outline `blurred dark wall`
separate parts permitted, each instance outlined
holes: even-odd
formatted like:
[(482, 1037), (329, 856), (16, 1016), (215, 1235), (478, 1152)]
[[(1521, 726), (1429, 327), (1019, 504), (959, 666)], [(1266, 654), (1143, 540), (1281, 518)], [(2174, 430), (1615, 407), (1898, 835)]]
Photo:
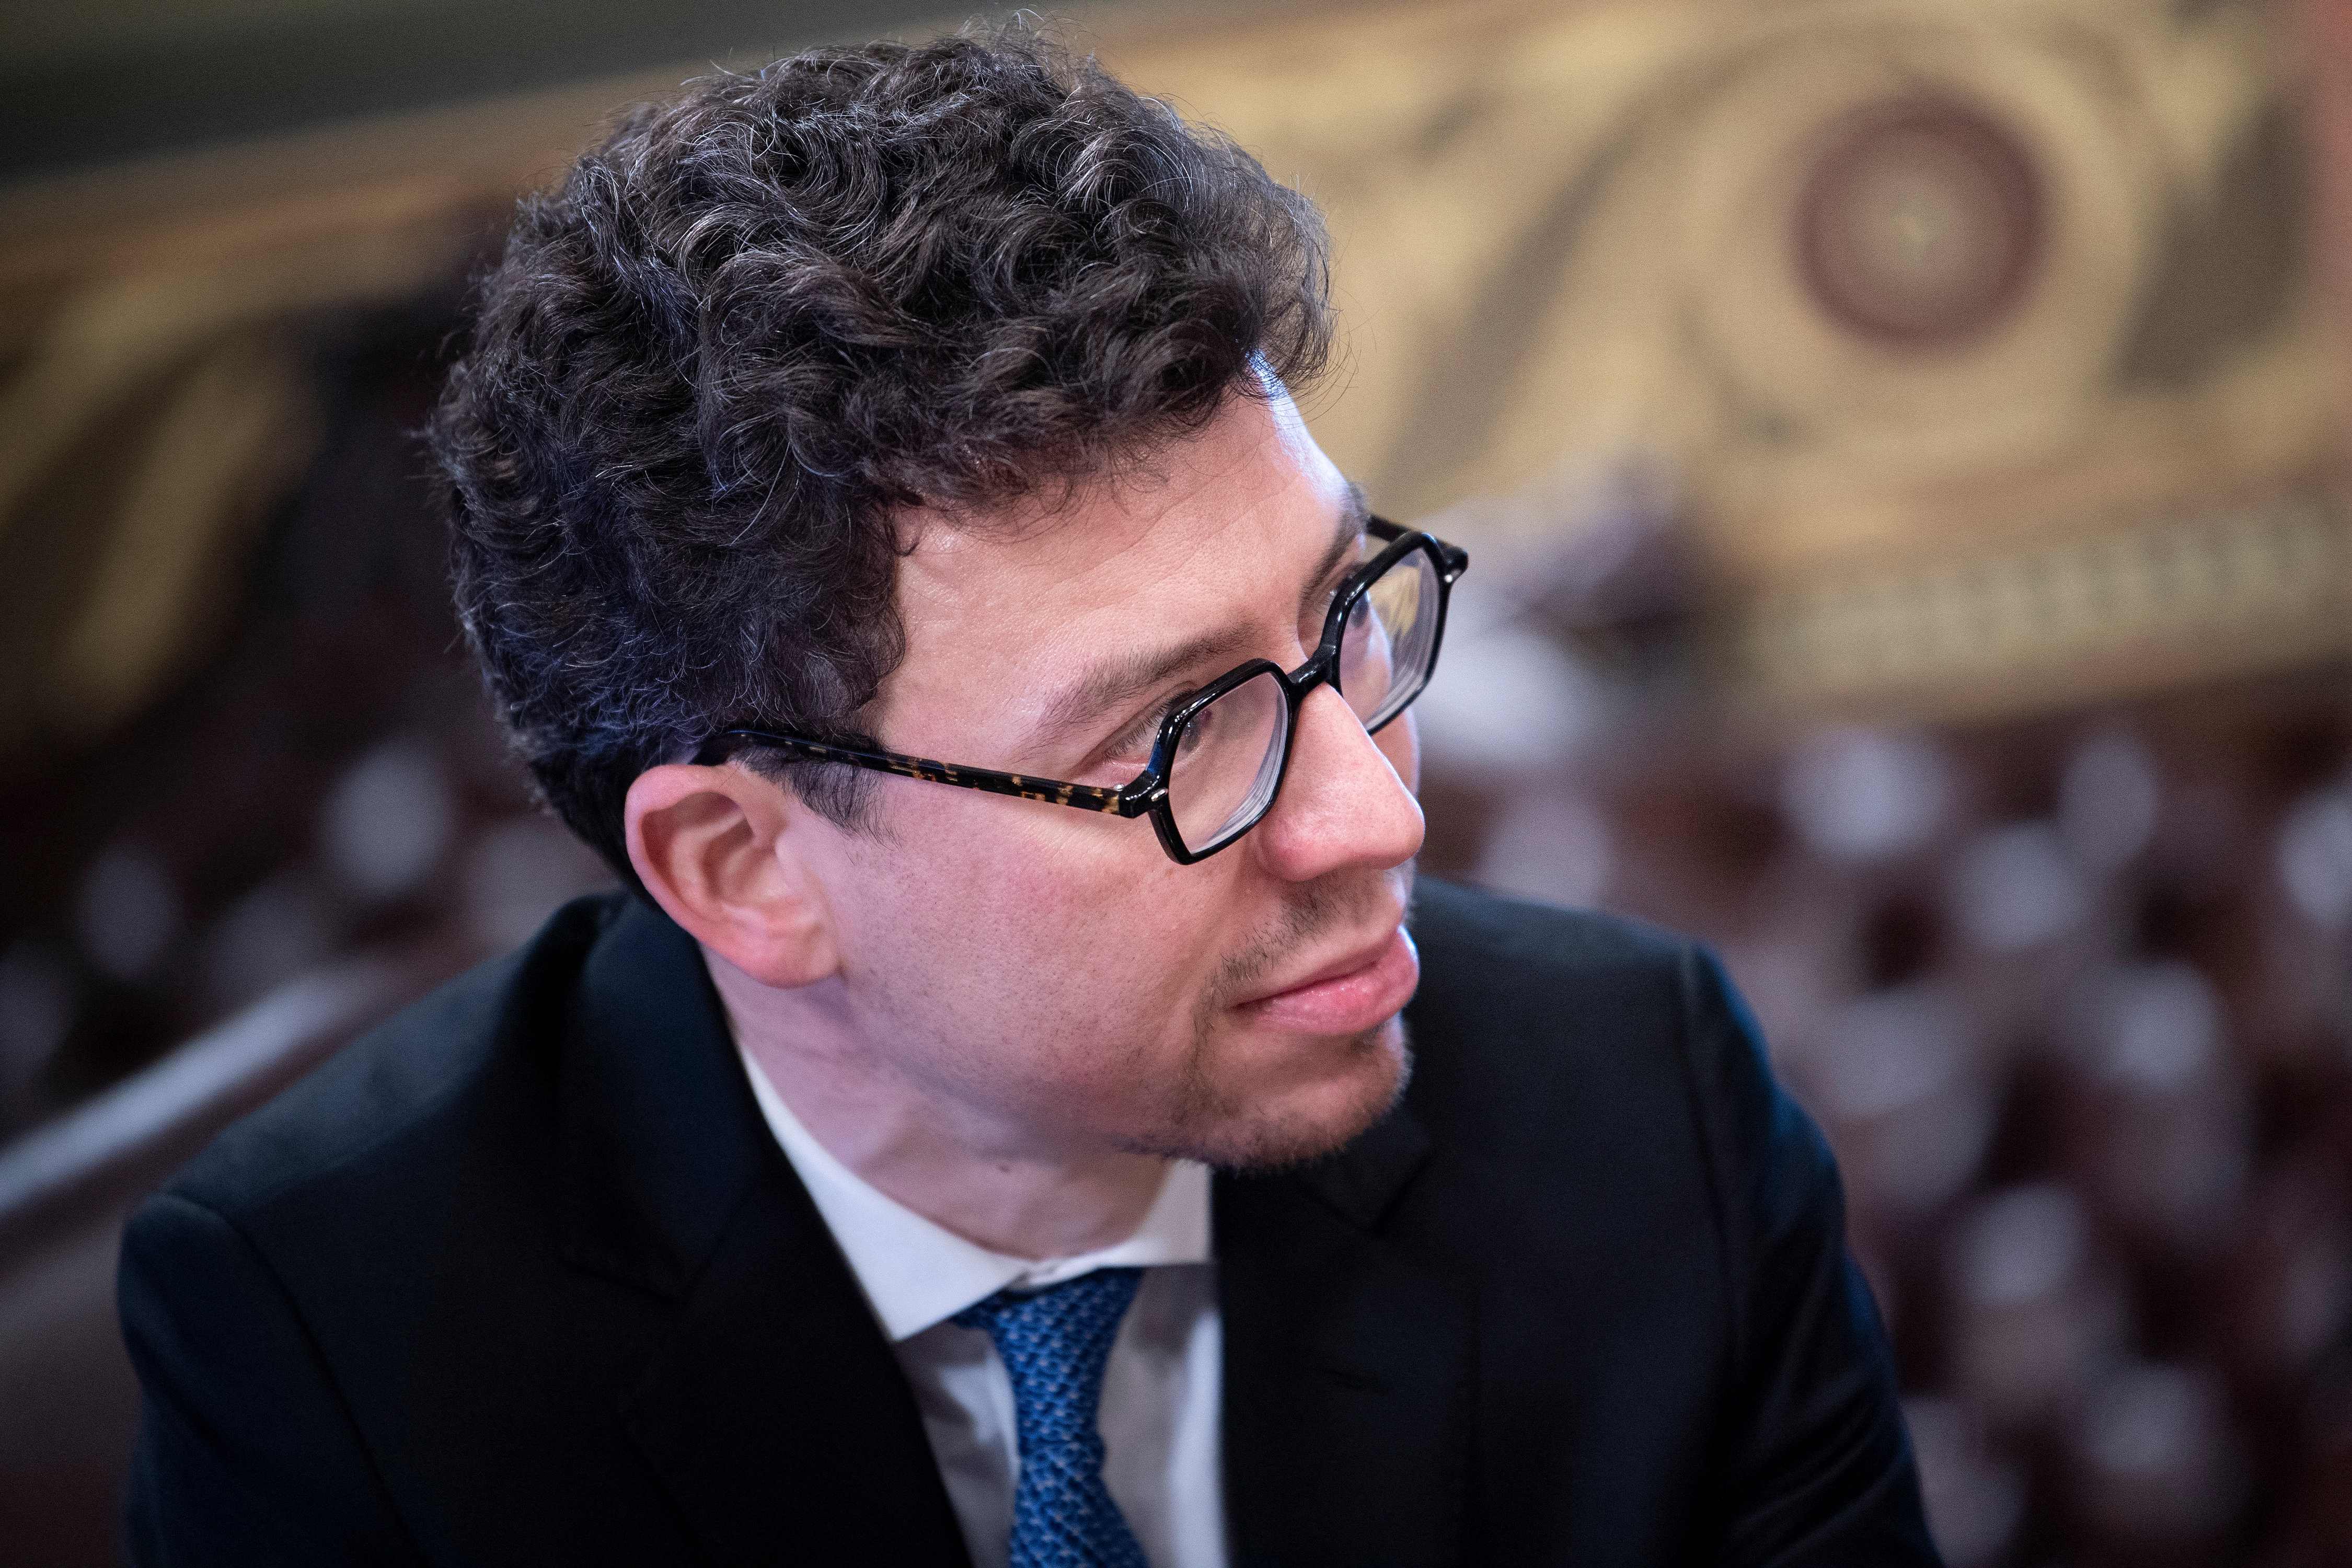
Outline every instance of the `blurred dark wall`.
[(617, 0), (566, 0), (562, 4), (466, 4), (454, 0), (346, 0), (325, 5), (288, 0), (137, 0), (107, 5), (13, 6), (0, 19), (0, 182), (238, 139), (642, 70), (653, 63), (761, 59), (828, 37), (876, 36), (938, 21), (950, 13), (929, 0), (802, 0), (785, 5), (745, 0), (677, 0), (656, 5)]

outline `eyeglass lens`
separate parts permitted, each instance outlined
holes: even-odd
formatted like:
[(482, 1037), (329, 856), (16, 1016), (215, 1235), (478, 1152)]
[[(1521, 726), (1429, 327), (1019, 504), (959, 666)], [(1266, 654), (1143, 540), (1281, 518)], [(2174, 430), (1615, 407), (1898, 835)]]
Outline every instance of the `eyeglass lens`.
[[(1250, 828), (1268, 808), (1282, 774), (1289, 731), (1287, 696), (1272, 672), (1262, 672), (1218, 697), (1193, 715), (1178, 738), (1168, 777), (1168, 803), (1182, 842), (1195, 855), (1204, 854)], [(1394, 563), (1359, 597), (1342, 631), (1338, 672), (1339, 689), (1369, 731), (1386, 723), (1417, 695), (1428, 680), (1437, 630), (1440, 586), (1436, 567), (1425, 550), (1412, 550)]]
[(1265, 812), (1279, 779), (1289, 730), (1286, 695), (1277, 677), (1265, 670), (1225, 693), (1193, 715), (1178, 741), (1168, 778), (1169, 805), (1182, 841), (1194, 854), (1204, 853), (1246, 828)]
[(1352, 611), (1341, 642), (1339, 679), (1341, 691), (1369, 731), (1379, 728), (1409, 703), (1426, 683), (1433, 658), (1440, 583), (1435, 566), (1426, 550), (1412, 550), (1368, 586)]

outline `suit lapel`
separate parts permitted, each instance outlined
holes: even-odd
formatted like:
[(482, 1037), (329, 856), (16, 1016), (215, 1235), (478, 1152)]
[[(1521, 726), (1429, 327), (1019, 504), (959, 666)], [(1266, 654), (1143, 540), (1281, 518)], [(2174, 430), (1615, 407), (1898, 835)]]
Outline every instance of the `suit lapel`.
[(1337, 1157), (1305, 1173), (1266, 1177), (1220, 1177), (1216, 1187), (1215, 1232), (1224, 1339), (1223, 1422), (1227, 1510), (1236, 1564), (1438, 1563), (1459, 1561), (1471, 1419), (1474, 1311), (1460, 1284), (1406, 1258), (1380, 1235), (1380, 1220), (1427, 1155), (1427, 1137), (1402, 1109)]
[(623, 1281), (668, 1302), (642, 1375), (622, 1402), (628, 1430), (709, 1555), (725, 1563), (849, 1560), (960, 1564), (965, 1550), (907, 1383), (847, 1265), (760, 1115), (696, 944), (657, 910), (631, 899), (588, 957), (559, 1089), (567, 1160), (565, 1254), (575, 1266)]
[(908, 1389), (894, 1356), (803, 1191), (772, 1192), (761, 1185), (740, 1205), (688, 1296), (682, 1317), (625, 1408), (630, 1429), (712, 1556), (724, 1563), (846, 1562), (962, 1564), (966, 1550)]

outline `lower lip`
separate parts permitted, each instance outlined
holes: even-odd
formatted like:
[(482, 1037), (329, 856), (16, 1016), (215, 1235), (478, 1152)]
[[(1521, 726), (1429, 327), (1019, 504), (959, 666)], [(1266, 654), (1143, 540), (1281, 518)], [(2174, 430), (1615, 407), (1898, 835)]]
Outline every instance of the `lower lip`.
[(1243, 1005), (1242, 1010), (1265, 1026), (1303, 1033), (1328, 1035), (1359, 1033), (1379, 1025), (1400, 1011), (1412, 996), (1419, 981), (1418, 955), (1411, 938), (1401, 927), (1374, 960), (1355, 971), (1300, 986)]

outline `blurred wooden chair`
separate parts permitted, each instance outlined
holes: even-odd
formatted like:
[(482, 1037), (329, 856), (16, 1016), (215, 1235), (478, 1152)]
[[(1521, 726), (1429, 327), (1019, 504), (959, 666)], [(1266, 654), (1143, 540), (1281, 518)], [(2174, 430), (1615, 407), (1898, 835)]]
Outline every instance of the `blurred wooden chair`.
[(337, 962), (288, 984), (72, 1112), (0, 1152), (0, 1536), (12, 1568), (81, 1568), (117, 1562), (120, 1487), (137, 1424), (137, 1386), (118, 1331), (114, 1298), (115, 1256), (128, 1211), (221, 1130), (395, 1009), (460, 970), (478, 954), (452, 942)]

